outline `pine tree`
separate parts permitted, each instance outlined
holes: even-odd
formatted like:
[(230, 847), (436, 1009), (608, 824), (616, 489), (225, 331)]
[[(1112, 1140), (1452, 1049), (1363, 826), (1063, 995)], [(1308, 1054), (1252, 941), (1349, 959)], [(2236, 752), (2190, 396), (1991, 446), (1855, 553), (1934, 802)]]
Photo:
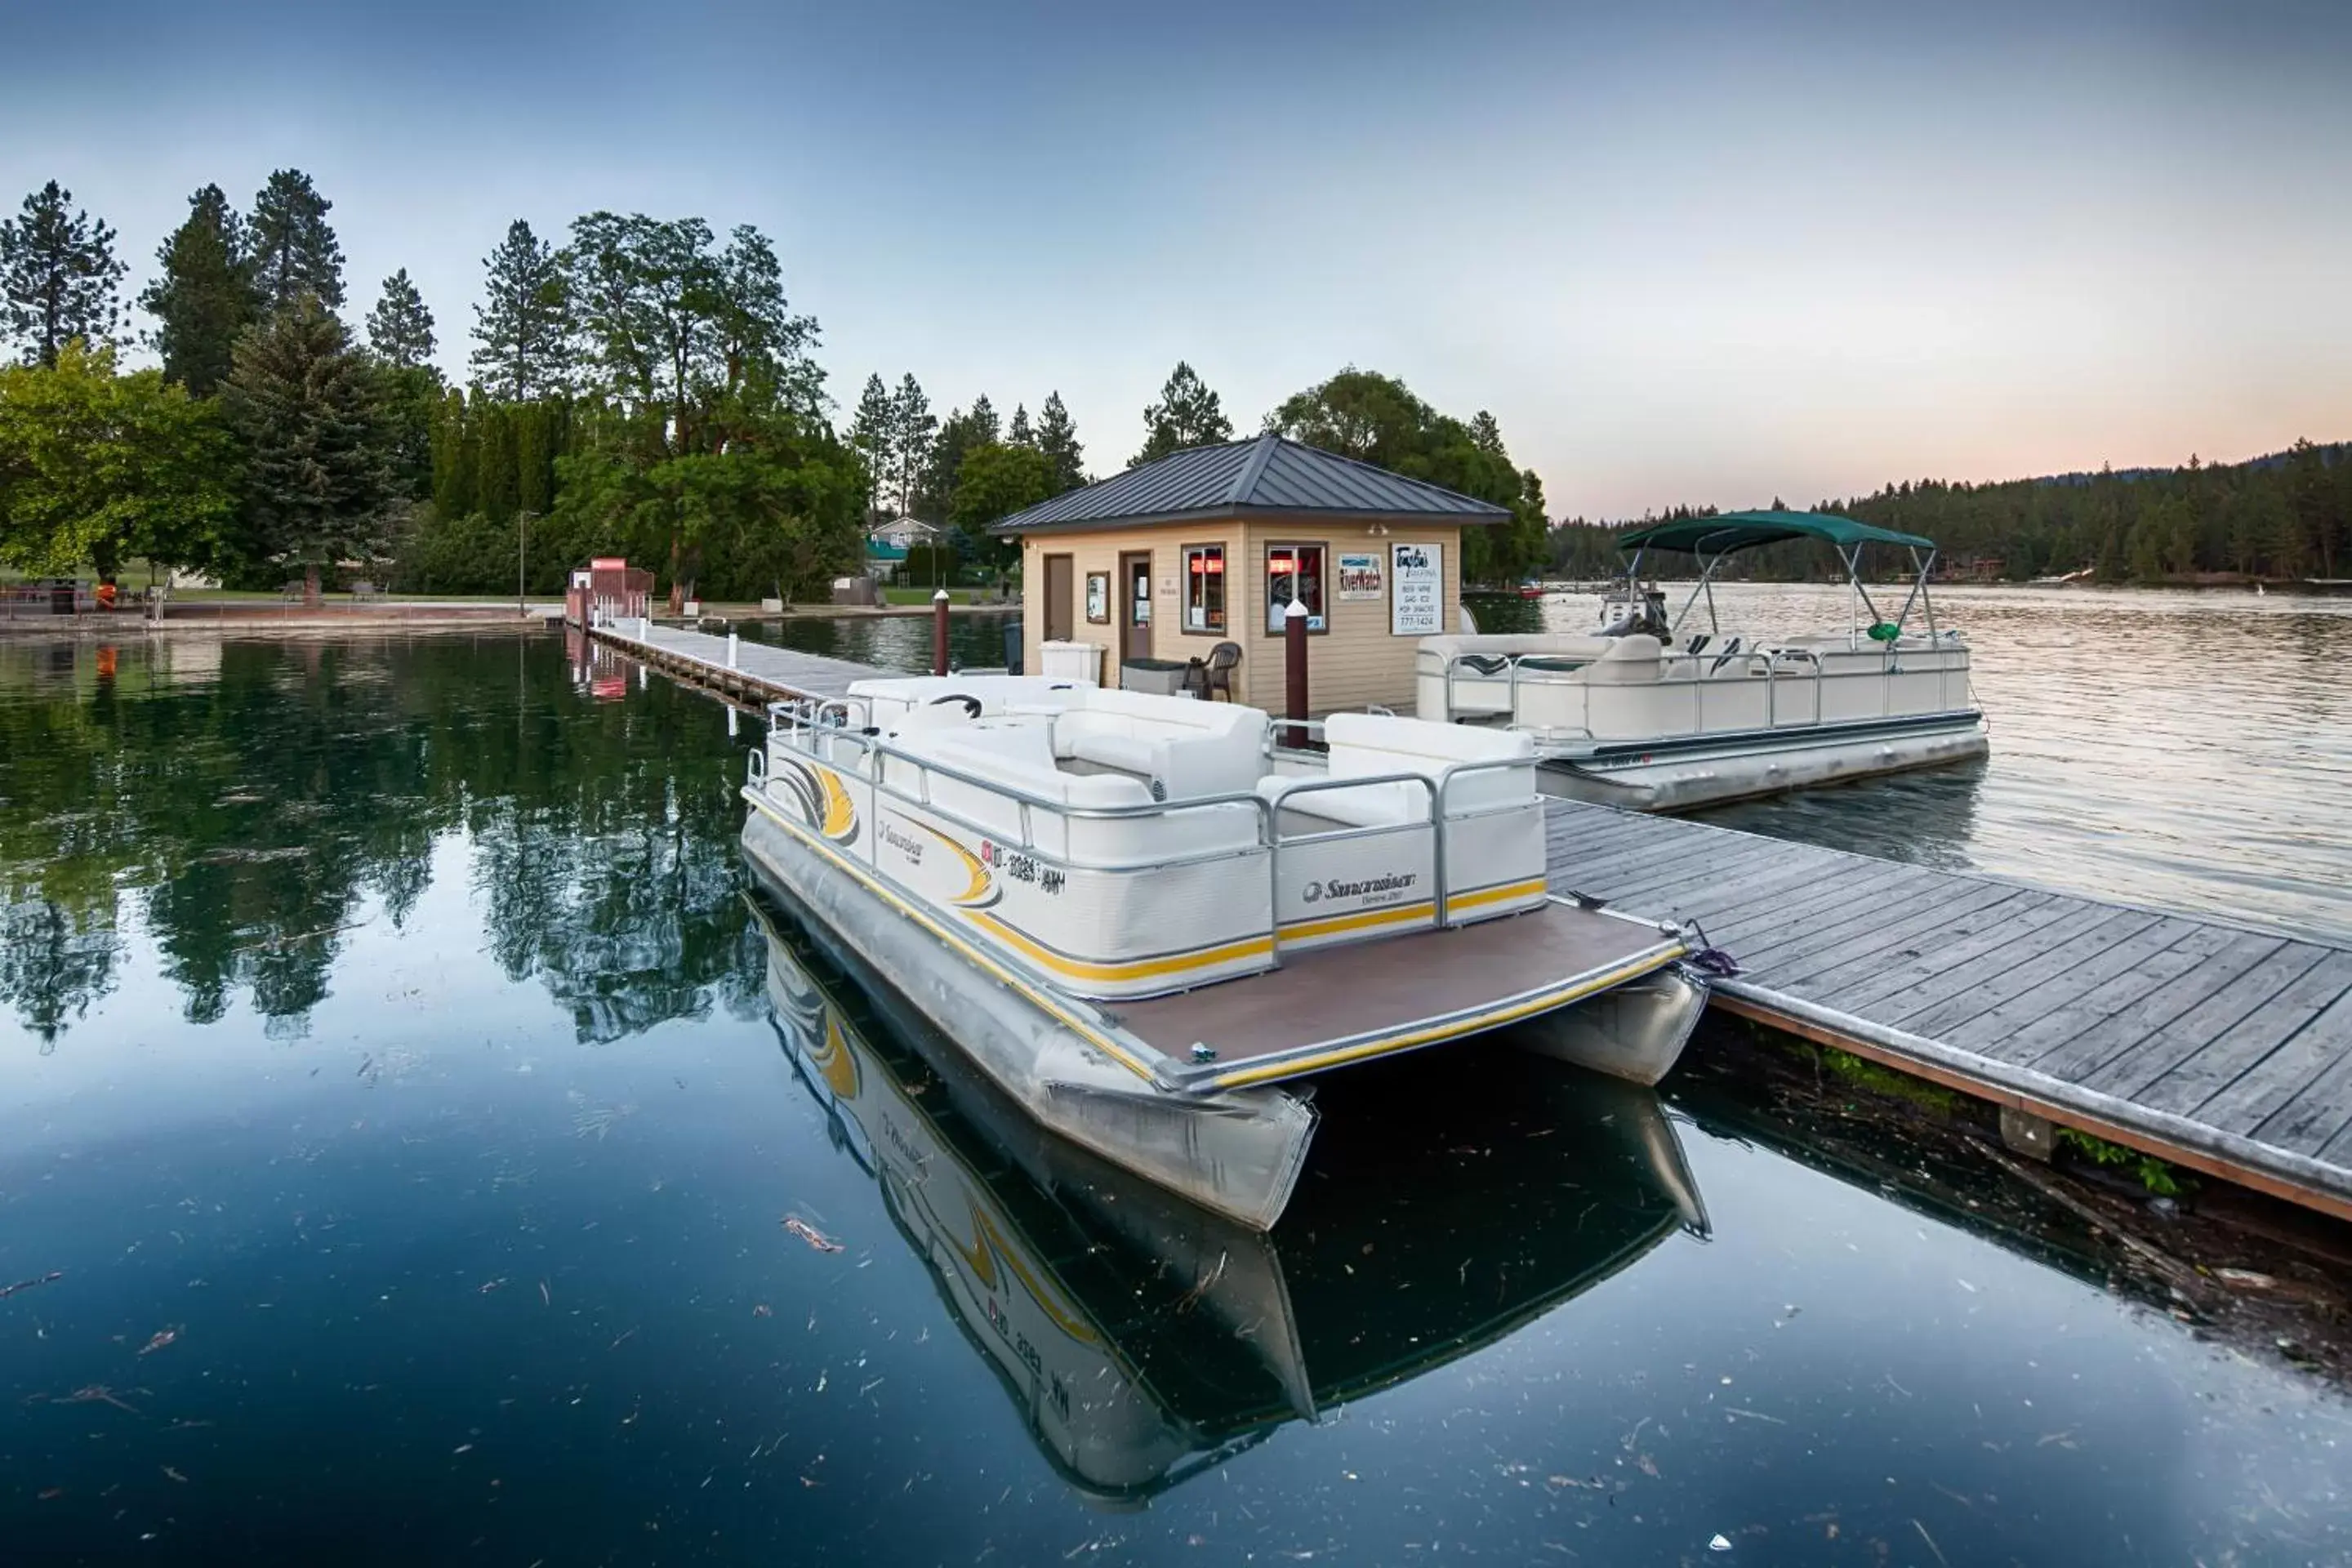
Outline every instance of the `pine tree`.
[(930, 413), (927, 396), (910, 372), (904, 374), (892, 403), (892, 443), (898, 465), (897, 499), (900, 515), (908, 515), (938, 429), (938, 421)]
[(894, 469), (896, 416), (892, 397), (878, 374), (869, 374), (856, 411), (850, 432), (850, 444), (864, 458), (867, 476), (866, 504), (866, 522), (869, 529), (878, 521), (880, 500), (886, 479)]
[(78, 337), (92, 349), (110, 347), (121, 319), (118, 289), (127, 268), (111, 256), (115, 231), (83, 212), (68, 212), (72, 195), (53, 180), (24, 200), (20, 219), (0, 222), (0, 318), (11, 338), (23, 342), (25, 363), (52, 369), (64, 344)]
[(244, 224), (218, 185), (207, 184), (189, 197), (190, 216), (157, 250), (160, 275), (141, 295), (140, 303), (159, 323), (147, 341), (163, 360), (165, 375), (198, 396), (212, 395), (230, 373), (235, 342), (255, 315), (256, 303), (245, 253)]
[(329, 310), (339, 310), (346, 299), (342, 279), (343, 254), (326, 216), (333, 205), (316, 191), (309, 175), (298, 170), (275, 170), (257, 197), (246, 232), (250, 247), (251, 270), (262, 311), (273, 313), (291, 308), (303, 295), (311, 296)]
[(404, 268), (383, 281), (380, 300), (366, 321), (370, 346), (385, 363), (402, 369), (417, 369), (427, 365), (436, 347), (433, 316)]
[(1005, 444), (1036, 449), (1037, 438), (1024, 405), (1016, 404), (1015, 413), (1009, 426), (1005, 438)]
[(973, 437), (973, 445), (998, 444), (1001, 434), (1000, 420), (989, 397), (983, 394), (977, 397), (966, 419), (969, 431)]
[(1223, 413), (1218, 395), (1207, 387), (1187, 362), (1179, 362), (1163, 387), (1160, 402), (1148, 405), (1143, 415), (1148, 439), (1129, 467), (1150, 461), (1184, 448), (1224, 442), (1233, 438), (1233, 426)]
[(486, 259), (486, 297), (477, 309), (476, 338), (479, 345), (469, 357), (473, 371), (494, 394), (517, 402), (558, 395), (567, 387), (570, 368), (568, 294), (563, 270), (553, 246), (537, 239), (528, 223), (519, 219), (510, 224), (505, 238)]
[(1042, 407), (1037, 430), (1037, 446), (1048, 460), (1053, 493), (1057, 494), (1086, 484), (1082, 447), (1076, 435), (1075, 426), (1056, 390), (1050, 393)]
[(245, 509), (234, 544), (249, 571), (268, 562), (303, 564), (309, 595), (316, 599), (320, 564), (348, 557), (371, 558), (383, 548), (394, 481), (383, 390), (377, 367), (352, 345), (345, 327), (317, 299), (304, 298), (241, 337), (223, 399), (246, 447)]

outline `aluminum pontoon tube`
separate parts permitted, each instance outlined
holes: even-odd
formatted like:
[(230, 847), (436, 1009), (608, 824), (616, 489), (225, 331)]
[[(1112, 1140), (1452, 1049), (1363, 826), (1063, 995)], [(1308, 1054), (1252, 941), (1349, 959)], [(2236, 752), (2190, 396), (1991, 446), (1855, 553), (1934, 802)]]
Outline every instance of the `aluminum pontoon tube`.
[(961, 1045), (980, 1068), (1041, 1122), (1112, 1162), (1257, 1230), (1269, 1229), (1287, 1202), (1315, 1129), (1315, 1112), (1302, 1099), (1273, 1086), (1178, 1097), (1156, 1089), (1018, 994), (950, 950), (857, 879), (827, 863), (758, 808), (748, 812), (741, 842), (756, 862), (856, 952), (937, 1027)]

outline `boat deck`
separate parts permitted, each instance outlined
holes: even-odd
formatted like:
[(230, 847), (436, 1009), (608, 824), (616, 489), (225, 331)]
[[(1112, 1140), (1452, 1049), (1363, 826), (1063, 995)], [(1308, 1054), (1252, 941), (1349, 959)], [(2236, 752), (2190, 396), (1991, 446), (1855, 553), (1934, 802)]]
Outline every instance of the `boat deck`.
[[(1696, 919), (1745, 969), (1715, 991), (1724, 1008), (1943, 1084), (2044, 1122), (2073, 1127), (2352, 1221), (2352, 942), (2306, 941), (2209, 918), (2166, 914), (1979, 875), (1931, 869), (1667, 817), (1557, 800), (1550, 803), (1549, 870), (1555, 890), (1577, 889), (1644, 916)], [(729, 669), (724, 638), (655, 626), (646, 641), (599, 627), (598, 638), (670, 672), (749, 700), (842, 693), (850, 680), (886, 671), (745, 643)], [(1391, 957), (1315, 993), (1303, 1012), (1340, 1005), (1351, 986), (1405, 983)], [(1211, 1006), (1207, 993), (1172, 999), (1171, 1017)], [(1205, 1031), (1194, 1026), (1166, 1036), (1185, 1052)]]
[[(1678, 937), (1657, 927), (1555, 901), (1528, 912), (1468, 925), (1285, 954), (1278, 969), (1182, 993), (1105, 1005), (1109, 1017), (1171, 1063), (1166, 1076), (1190, 1086), (1213, 1087), (1298, 1076), (1367, 1057), (1433, 1045), (1562, 1004), (1559, 993), (1581, 994), (1668, 963), (1680, 950)], [(1214, 1050), (1213, 1059), (1194, 1064), (1196, 1045)]]

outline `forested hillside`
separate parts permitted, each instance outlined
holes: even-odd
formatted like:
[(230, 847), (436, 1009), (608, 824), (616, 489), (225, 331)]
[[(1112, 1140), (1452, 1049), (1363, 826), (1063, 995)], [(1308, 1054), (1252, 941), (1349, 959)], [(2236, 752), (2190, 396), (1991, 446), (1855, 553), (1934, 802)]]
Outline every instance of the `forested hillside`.
[[(1935, 540), (1940, 550), (1939, 570), (1952, 575), (2015, 581), (2087, 571), (2098, 582), (2150, 584), (2352, 576), (2352, 444), (2298, 441), (2287, 450), (2233, 465), (2206, 465), (2194, 457), (2181, 468), (2087, 473), (1979, 484), (1929, 480), (1897, 483), (1862, 498), (1817, 503), (1814, 508)], [(1594, 524), (1579, 518), (1553, 530), (1553, 566), (1568, 576), (1591, 577), (1621, 568), (1615, 534), (1653, 518)], [(1828, 565), (1816, 552), (1783, 547), (1754, 552), (1735, 565), (1735, 574), (1769, 578), (1818, 576)], [(1664, 516), (1710, 515), (1716, 509), (1678, 508)]]

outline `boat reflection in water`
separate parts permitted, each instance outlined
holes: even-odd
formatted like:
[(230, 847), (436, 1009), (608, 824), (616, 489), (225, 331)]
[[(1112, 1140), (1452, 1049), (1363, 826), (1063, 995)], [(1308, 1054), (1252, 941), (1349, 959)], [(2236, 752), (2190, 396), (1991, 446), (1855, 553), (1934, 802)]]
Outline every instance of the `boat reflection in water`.
[(1496, 1045), (1333, 1080), (1333, 1089), (1368, 1101), (1328, 1121), (1289, 1211), (1269, 1235), (1199, 1208), (1045, 1131), (852, 955), (830, 948), (765, 879), (751, 904), (769, 942), (768, 985), (777, 1033), (798, 1076), (828, 1113), (835, 1139), (877, 1180), (893, 1220), (1024, 1415), (1038, 1446), (1071, 1485), (1100, 1504), (1138, 1504), (1297, 1420), (1427, 1372), (1496, 1341), (1631, 1265), (1679, 1228), (1704, 1235), (1706, 1215), (1654, 1092)]

